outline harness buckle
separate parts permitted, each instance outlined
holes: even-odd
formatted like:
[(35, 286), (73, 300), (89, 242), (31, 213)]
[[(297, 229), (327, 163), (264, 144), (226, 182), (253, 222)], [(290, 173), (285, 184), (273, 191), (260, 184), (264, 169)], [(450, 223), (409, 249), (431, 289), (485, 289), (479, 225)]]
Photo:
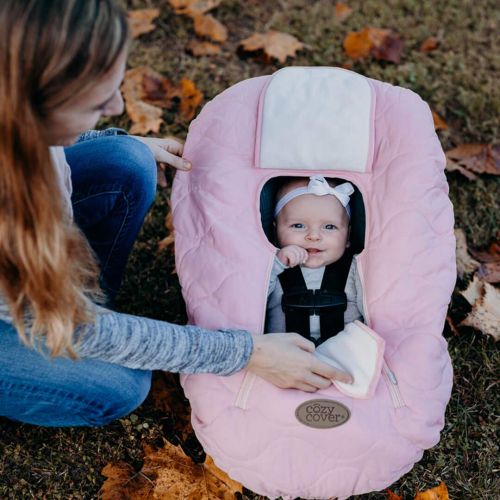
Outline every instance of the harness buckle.
[(289, 312), (301, 313), (305, 313), (309, 315), (319, 315), (324, 312), (345, 311), (347, 307), (347, 300), (345, 292), (331, 292), (319, 289), (313, 290), (308, 290), (302, 291), (292, 291), (283, 294), (282, 301), (282, 308), (285, 314)]

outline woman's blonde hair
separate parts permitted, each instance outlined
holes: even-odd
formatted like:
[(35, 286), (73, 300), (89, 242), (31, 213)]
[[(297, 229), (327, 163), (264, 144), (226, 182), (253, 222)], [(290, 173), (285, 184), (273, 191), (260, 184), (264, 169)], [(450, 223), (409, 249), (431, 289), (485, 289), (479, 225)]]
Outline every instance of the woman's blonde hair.
[[(75, 325), (92, 320), (88, 301), (99, 294), (98, 266), (85, 237), (67, 216), (57, 177), (44, 136), (44, 121), (53, 111), (79, 93), (88, 89), (111, 68), (126, 46), (128, 38), (127, 20), (123, 10), (112, 0), (0, 0), (0, 293), (7, 302), (21, 339), (28, 345), (35, 345), (42, 336), (52, 355), (66, 354), (75, 357), (72, 339)], [(33, 320), (30, 329), (25, 324), (28, 316)]]

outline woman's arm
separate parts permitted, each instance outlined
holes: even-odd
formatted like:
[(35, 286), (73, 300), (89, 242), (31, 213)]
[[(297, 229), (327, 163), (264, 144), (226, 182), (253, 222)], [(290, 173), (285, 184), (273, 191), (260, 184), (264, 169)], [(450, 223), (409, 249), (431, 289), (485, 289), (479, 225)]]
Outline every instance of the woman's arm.
[(111, 311), (99, 307), (94, 324), (79, 326), (75, 333), (78, 354), (82, 357), (98, 359), (136, 369), (162, 370), (186, 373), (213, 373), (221, 375), (227, 375), (240, 370), (248, 363), (252, 352), (253, 344), (251, 335), (243, 330), (208, 330), (191, 325), (183, 326), (161, 321)]

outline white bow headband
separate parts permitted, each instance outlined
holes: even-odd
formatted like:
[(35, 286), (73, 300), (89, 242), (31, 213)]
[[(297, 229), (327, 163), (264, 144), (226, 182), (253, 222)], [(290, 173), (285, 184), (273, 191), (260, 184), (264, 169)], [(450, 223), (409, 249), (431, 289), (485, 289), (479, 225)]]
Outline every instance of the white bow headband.
[(292, 190), (283, 196), (277, 203), (275, 209), (274, 214), (275, 218), (285, 205), (293, 199), (304, 194), (313, 194), (318, 196), (329, 195), (335, 196), (345, 208), (348, 216), (351, 215), (349, 206), (350, 196), (354, 191), (353, 186), (348, 182), (343, 183), (335, 187), (331, 187), (323, 176), (319, 175), (310, 176), (310, 180), (307, 187), (302, 187)]

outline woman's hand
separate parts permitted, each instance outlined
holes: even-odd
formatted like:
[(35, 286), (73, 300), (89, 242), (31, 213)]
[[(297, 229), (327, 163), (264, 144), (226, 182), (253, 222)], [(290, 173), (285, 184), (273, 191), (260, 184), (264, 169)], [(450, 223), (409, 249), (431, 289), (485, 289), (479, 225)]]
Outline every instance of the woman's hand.
[(148, 146), (152, 152), (158, 164), (158, 182), (159, 186), (164, 187), (167, 185), (164, 172), (165, 165), (169, 165), (177, 169), (186, 171), (191, 169), (191, 164), (189, 161), (182, 159), (183, 147), (184, 147), (182, 143), (176, 139), (172, 138), (154, 138), (150, 137), (132, 136), (136, 139), (142, 142)]
[(350, 375), (335, 368), (319, 360), (312, 354), (315, 349), (314, 344), (296, 333), (274, 333), (264, 335), (254, 336), (254, 350), (247, 366), (248, 370), (258, 375), (269, 382), (281, 388), (294, 388), (309, 392), (314, 392), (319, 389), (324, 389), (331, 385), (332, 379), (352, 384), (353, 379)]

